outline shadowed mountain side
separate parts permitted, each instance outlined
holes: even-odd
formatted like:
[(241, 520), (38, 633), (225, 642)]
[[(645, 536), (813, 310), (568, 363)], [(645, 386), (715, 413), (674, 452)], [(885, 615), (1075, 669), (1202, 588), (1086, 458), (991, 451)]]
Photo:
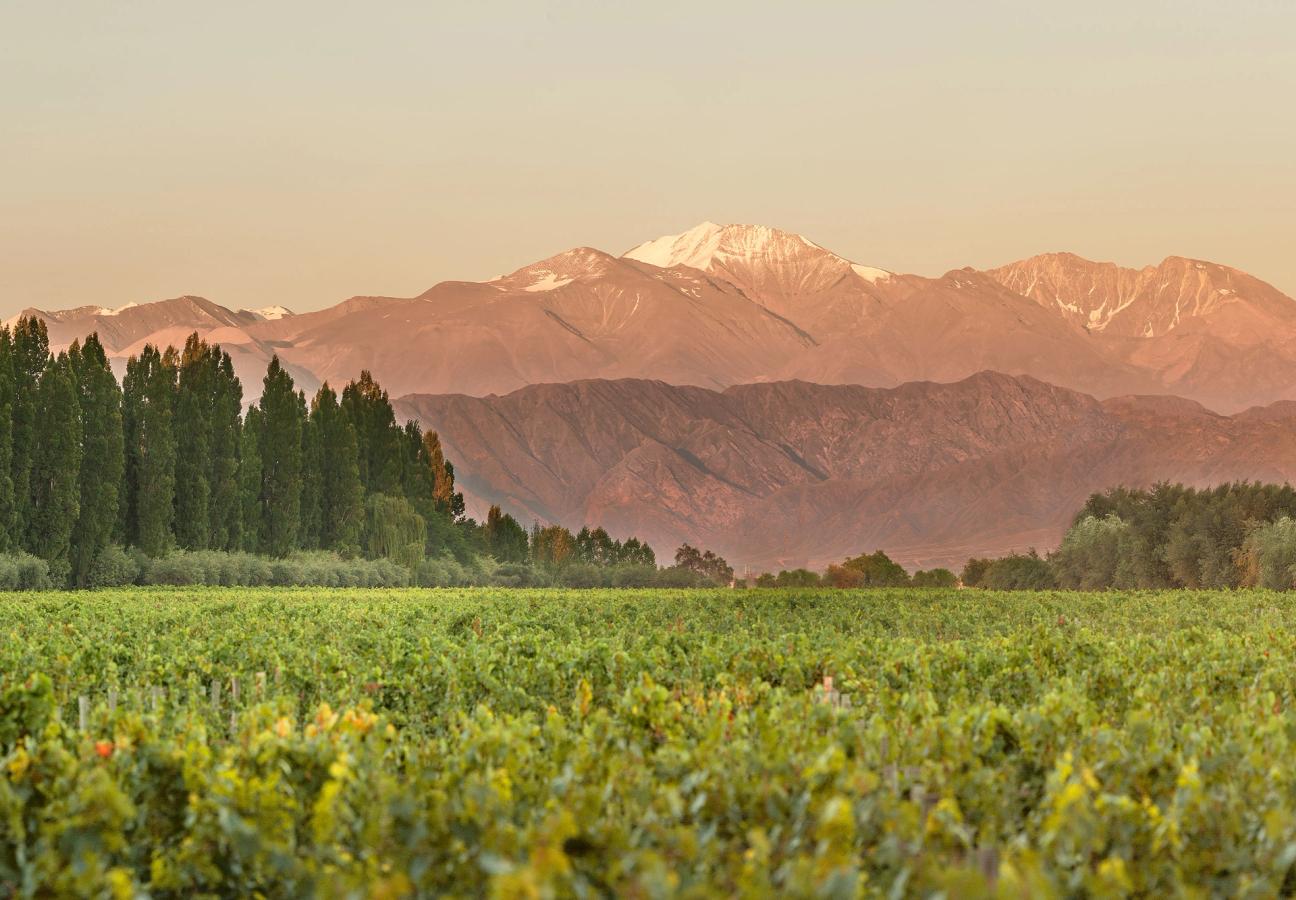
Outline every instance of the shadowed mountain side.
[(438, 431), (477, 510), (495, 501), (527, 523), (534, 519), (568, 525), (601, 524), (618, 534), (638, 534), (664, 550), (686, 540), (715, 548), (735, 562), (758, 568), (821, 566), (852, 553), (881, 547), (911, 566), (961, 563), (969, 555), (1052, 547), (1088, 494), (1119, 484), (1138, 486), (1165, 479), (1200, 485), (1238, 479), (1286, 480), (1296, 475), (1296, 420), (1285, 405), (1226, 418), (1180, 398), (1131, 396), (1104, 401), (1028, 378), (985, 372), (952, 384), (910, 383), (890, 390), (790, 382), (744, 385), (719, 392), (641, 380), (597, 381), (532, 386), (504, 396), (407, 396), (395, 402), (398, 412)]

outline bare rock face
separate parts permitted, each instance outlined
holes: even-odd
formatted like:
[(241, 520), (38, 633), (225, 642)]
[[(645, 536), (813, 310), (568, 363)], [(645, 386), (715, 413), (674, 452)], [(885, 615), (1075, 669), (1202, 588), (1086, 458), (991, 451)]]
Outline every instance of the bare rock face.
[(826, 565), (850, 554), (882, 548), (909, 566), (958, 565), (970, 556), (1053, 546), (1089, 493), (1120, 484), (1144, 486), (1166, 479), (1201, 485), (1232, 479), (1284, 480), (1296, 473), (1296, 429), (1289, 409), (1256, 410), (1229, 418), (1179, 398), (1133, 396), (1104, 401), (1035, 380), (985, 372), (953, 384), (911, 383), (890, 390), (790, 382), (747, 385), (716, 391), (639, 380), (595, 381), (533, 386), (499, 397), (413, 395), (397, 401), (398, 412), (438, 431), (477, 510), (496, 502), (521, 520), (602, 525), (621, 535), (636, 534), (665, 551), (687, 541), (711, 547), (754, 569)]

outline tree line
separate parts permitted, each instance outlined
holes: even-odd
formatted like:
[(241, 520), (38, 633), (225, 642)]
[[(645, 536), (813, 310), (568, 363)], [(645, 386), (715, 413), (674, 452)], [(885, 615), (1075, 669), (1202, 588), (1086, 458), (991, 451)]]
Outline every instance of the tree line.
[(958, 586), (958, 578), (951, 570), (944, 568), (915, 571), (912, 575), (902, 566), (894, 561), (881, 549), (871, 553), (851, 557), (838, 564), (829, 565), (823, 573), (801, 568), (761, 574), (751, 582), (751, 586), (761, 588), (822, 587), (842, 588), (899, 587), (924, 587), (937, 588)]
[(1221, 589), (1255, 587), (1285, 590), (1296, 586), (1296, 490), (1289, 485), (1237, 482), (1199, 489), (1164, 482), (1147, 489), (1116, 488), (1092, 495), (1075, 517), (1057, 550), (1042, 557), (1033, 551), (996, 560), (972, 559), (964, 569), (962, 581), (967, 585), (1006, 589)]
[[(657, 576), (653, 549), (634, 538), (618, 542), (600, 528), (572, 533), (559, 526), (525, 528), (495, 506), (480, 525), (465, 516), (464, 500), (437, 434), (397, 420), (389, 396), (367, 371), (337, 392), (326, 382), (309, 400), (276, 355), (267, 367), (259, 400), (244, 411), (243, 389), (228, 353), (192, 334), (181, 349), (147, 346), (128, 361), (119, 384), (97, 334), (53, 355), (43, 320), (25, 317), (0, 330), (0, 581), (81, 588), (151, 579), (156, 583), (205, 583), (214, 578), (254, 584), (308, 570), (313, 579), (391, 583), (390, 570), (357, 570), (354, 565), (326, 565), (326, 558), (389, 560), (411, 573), (410, 580), (431, 583), (551, 583), (574, 566), (583, 580), (607, 581), (606, 570), (634, 569), (640, 582)], [(250, 558), (280, 560), (312, 553), (318, 556), (271, 568)], [(244, 560), (243, 571), (230, 571), (234, 558)]]

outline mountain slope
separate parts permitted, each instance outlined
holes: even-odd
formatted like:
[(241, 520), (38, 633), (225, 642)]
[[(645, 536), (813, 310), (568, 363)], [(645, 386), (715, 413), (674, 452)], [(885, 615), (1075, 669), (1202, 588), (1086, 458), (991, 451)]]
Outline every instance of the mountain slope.
[(1268, 284), (1238, 270), (1208, 262), (1177, 257), (1137, 270), (1086, 260), (1072, 254), (1060, 253), (1034, 257), (987, 272), (991, 277), (1056, 314), (1087, 329), (1102, 352), (1125, 367), (1141, 372), (1162, 390), (1192, 397), (1220, 410), (1233, 411), (1255, 404), (1296, 397), (1296, 302)]
[(1127, 397), (1104, 402), (1029, 378), (982, 373), (954, 384), (912, 383), (888, 390), (791, 382), (745, 385), (720, 392), (640, 380), (594, 381), (528, 387), (502, 397), (410, 396), (397, 401), (398, 412), (438, 431), (474, 504), (499, 503), (523, 521), (558, 521), (573, 528), (598, 522), (621, 534), (639, 534), (661, 550), (689, 541), (716, 548), (738, 563), (760, 568), (824, 565), (852, 553), (882, 547), (909, 565), (959, 564), (970, 555), (1052, 546), (1088, 494), (1118, 484), (1146, 485), (1163, 478), (1201, 484), (1243, 478), (1283, 480), (1296, 475), (1296, 432), (1287, 413), (1221, 416), (1178, 398)]
[(350, 308), (302, 315), (261, 326), (253, 333), (274, 338), (282, 356), (326, 380), (345, 381), (366, 367), (394, 394), (415, 391), (461, 391), (475, 394), (508, 391), (524, 385), (592, 377), (650, 377), (715, 386), (767, 377), (775, 364), (815, 343), (802, 329), (748, 299), (731, 286), (690, 268), (664, 270), (617, 258), (589, 248), (577, 248), (487, 283), (443, 282), (413, 300), (382, 298), (349, 301)]
[[(274, 345), (253, 334), (256, 328), (270, 321), (292, 319), (292, 313), (283, 307), (235, 311), (200, 297), (184, 296), (177, 298), (110, 309), (98, 306), (85, 306), (63, 311), (25, 309), (5, 324), (11, 324), (21, 317), (38, 317), (46, 323), (52, 350), (57, 352), (92, 333), (97, 333), (118, 376), (123, 373), (127, 359), (138, 354), (146, 344), (181, 347), (189, 335), (196, 332), (206, 340), (220, 344), (230, 355), (236, 371), (243, 383), (245, 400), (251, 401), (258, 396), (267, 365), (275, 351)], [(304, 389), (314, 390), (319, 383), (309, 369), (291, 367), (290, 371)]]

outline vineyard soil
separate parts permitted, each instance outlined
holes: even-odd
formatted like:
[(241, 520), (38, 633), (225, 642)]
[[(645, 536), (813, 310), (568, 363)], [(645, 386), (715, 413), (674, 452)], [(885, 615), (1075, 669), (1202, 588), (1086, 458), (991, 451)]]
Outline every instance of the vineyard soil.
[(1277, 895), (1296, 889), (1296, 637), (1296, 600), (1278, 592), (994, 593), (975, 591), (634, 591), (135, 589), (98, 594), (0, 594), (0, 897), (19, 896), (833, 896)]

